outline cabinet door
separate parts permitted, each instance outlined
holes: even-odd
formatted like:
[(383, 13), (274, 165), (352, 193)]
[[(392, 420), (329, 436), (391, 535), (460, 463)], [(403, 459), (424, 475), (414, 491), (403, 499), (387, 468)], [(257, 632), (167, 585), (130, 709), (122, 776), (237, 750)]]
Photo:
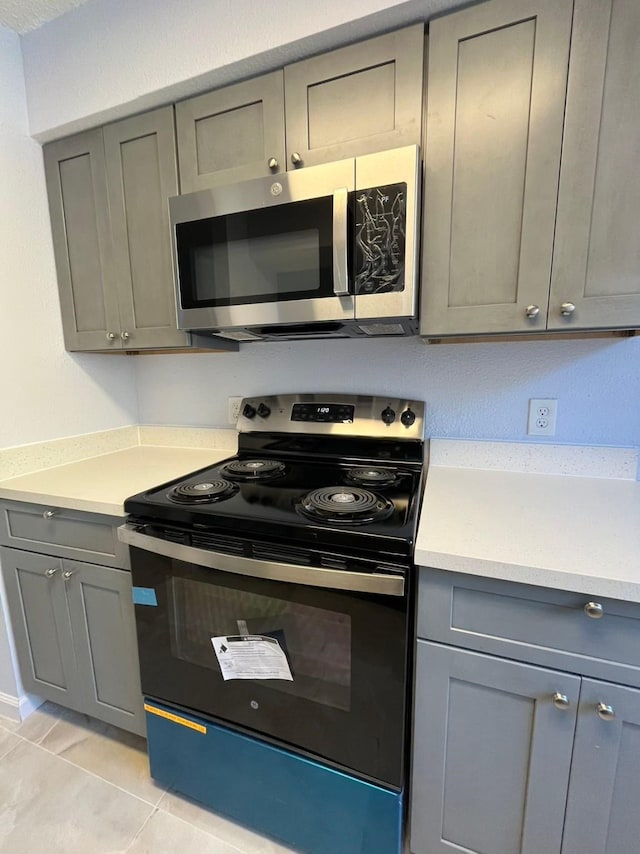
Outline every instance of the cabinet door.
[[(638, 851), (640, 835), (640, 813), (638, 809), (638, 793), (640, 789), (640, 691), (616, 685), (584, 679), (582, 688), (569, 790), (564, 842), (561, 854), (620, 854)], [(611, 712), (607, 708), (599, 710), (600, 704), (611, 708)]]
[(313, 165), (407, 145), (420, 143), (422, 118), (422, 96), (424, 41), (424, 28), (421, 23), (410, 27), (302, 61), (285, 68), (286, 139), (288, 169), (300, 165)]
[(429, 32), (429, 57), (425, 165), (422, 309), (421, 334), (428, 335), (517, 332), (544, 328), (549, 290), (573, 0), (492, 0), (431, 22)]
[[(576, 0), (572, 42), (553, 272), (548, 324), (552, 329), (640, 327), (640, 174), (640, 111), (637, 104), (640, 87), (640, 3), (636, 0)], [(563, 303), (574, 304), (574, 310), (563, 316)]]
[[(283, 71), (275, 72), (214, 91), (176, 104), (176, 118), (181, 192), (186, 193), (272, 174), (285, 169)], [(269, 164), (272, 159), (278, 162), (271, 168)]]
[(67, 350), (121, 349), (118, 302), (113, 271), (102, 129), (95, 129), (44, 146), (44, 159), (65, 344)]
[[(473, 854), (558, 854), (560, 850), (580, 680), (577, 676), (418, 641), (414, 729), (411, 846), (412, 854), (443, 854), (463, 851)], [(566, 696), (566, 706), (557, 709), (552, 699), (556, 693)]]
[(168, 210), (168, 198), (178, 193), (175, 141), (172, 107), (166, 107), (104, 127), (104, 138), (115, 269), (123, 337), (122, 346), (128, 349), (188, 346), (188, 335), (177, 328)]
[(60, 559), (3, 547), (0, 554), (10, 616), (14, 634), (22, 684), (26, 691), (73, 708), (79, 708), (79, 685)]
[(144, 735), (145, 729), (139, 673), (137, 643), (132, 595), (131, 574), (127, 571), (73, 561), (63, 560), (64, 578), (69, 607), (79, 679), (81, 684), (83, 712), (130, 731)]

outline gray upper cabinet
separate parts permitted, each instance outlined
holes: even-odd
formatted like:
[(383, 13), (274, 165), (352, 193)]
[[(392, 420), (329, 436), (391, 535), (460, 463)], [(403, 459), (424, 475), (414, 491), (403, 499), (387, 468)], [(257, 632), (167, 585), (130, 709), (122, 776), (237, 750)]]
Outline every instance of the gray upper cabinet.
[(175, 104), (181, 189), (184, 193), (269, 175), (285, 169), (284, 115), (283, 71), (277, 71)]
[(412, 806), (410, 841), (412, 854), (451, 854), (461, 852), (478, 854), (560, 854), (580, 682), (580, 677), (420, 641), (417, 645)]
[(636, 0), (576, 0), (570, 65), (554, 259), (548, 324), (551, 329), (640, 327), (640, 243), (638, 225), (640, 218), (640, 114), (637, 95), (640, 90), (640, 3)]
[(638, 809), (640, 754), (640, 691), (615, 685), (583, 679), (568, 799), (563, 854), (624, 854), (638, 851), (640, 835), (640, 813)]
[(65, 344), (67, 350), (121, 349), (119, 309), (111, 252), (111, 242), (102, 129), (95, 129), (44, 146), (44, 159)]
[(492, 0), (435, 20), (430, 23), (425, 161), (425, 193), (421, 335), (433, 336), (527, 331), (545, 326), (550, 281), (572, 15), (572, 0)]
[(104, 128), (104, 142), (115, 277), (117, 284), (120, 324), (119, 334), (124, 348), (144, 348), (185, 347), (189, 345), (188, 333), (177, 330), (167, 198), (178, 194), (178, 182), (173, 114), (173, 107), (167, 107), (109, 125)]
[(416, 25), (286, 66), (284, 73), (286, 114), (287, 167), (308, 166), (421, 142), (422, 96), (424, 41), (424, 25)]
[(173, 111), (169, 106), (45, 145), (44, 157), (66, 350), (76, 351), (123, 351), (206, 348), (237, 349), (238, 344), (207, 339), (177, 329), (167, 199), (178, 194), (177, 163)]

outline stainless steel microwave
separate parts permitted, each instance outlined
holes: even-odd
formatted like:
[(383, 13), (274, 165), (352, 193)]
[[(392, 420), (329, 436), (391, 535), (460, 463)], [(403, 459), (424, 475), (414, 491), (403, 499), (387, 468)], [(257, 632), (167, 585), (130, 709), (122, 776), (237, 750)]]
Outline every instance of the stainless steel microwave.
[(411, 146), (175, 197), (169, 199), (178, 324), (180, 328), (242, 341), (330, 337), (347, 337), (412, 334), (416, 332), (418, 235), (421, 166), (418, 146)]

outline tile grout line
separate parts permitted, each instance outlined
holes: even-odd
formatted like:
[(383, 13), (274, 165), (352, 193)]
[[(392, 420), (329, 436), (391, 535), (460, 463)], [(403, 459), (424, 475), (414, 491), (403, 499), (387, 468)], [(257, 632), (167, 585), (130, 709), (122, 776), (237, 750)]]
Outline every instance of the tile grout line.
[(153, 810), (156, 809), (156, 805), (165, 793), (163, 793), (155, 804), (126, 789), (90, 770), (68, 759), (62, 755), (54, 752), (48, 749), (41, 744), (32, 742), (24, 738), (22, 740), (27, 743), (49, 755), (62, 761), (78, 770), (83, 772), (132, 797), (148, 806)]
[(173, 818), (190, 827), (200, 831), (209, 837), (227, 846), (228, 848), (238, 852), (238, 854), (253, 854), (244, 849), (240, 849), (235, 845), (212, 833), (205, 828), (199, 826), (175, 814), (163, 809), (158, 805), (154, 811), (154, 812), (160, 812)]
[(145, 819), (140, 827), (134, 835), (131, 841), (123, 853), (126, 854), (130, 851), (132, 847), (136, 841), (140, 836), (144, 829), (158, 810), (158, 807), (153, 807)]

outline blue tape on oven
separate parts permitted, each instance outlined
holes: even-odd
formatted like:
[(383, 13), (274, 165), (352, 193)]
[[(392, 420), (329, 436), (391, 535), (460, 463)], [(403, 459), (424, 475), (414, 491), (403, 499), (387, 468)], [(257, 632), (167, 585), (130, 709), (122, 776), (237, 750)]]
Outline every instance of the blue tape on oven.
[(151, 588), (137, 587), (133, 586), (132, 591), (133, 603), (137, 605), (158, 606), (155, 588)]

